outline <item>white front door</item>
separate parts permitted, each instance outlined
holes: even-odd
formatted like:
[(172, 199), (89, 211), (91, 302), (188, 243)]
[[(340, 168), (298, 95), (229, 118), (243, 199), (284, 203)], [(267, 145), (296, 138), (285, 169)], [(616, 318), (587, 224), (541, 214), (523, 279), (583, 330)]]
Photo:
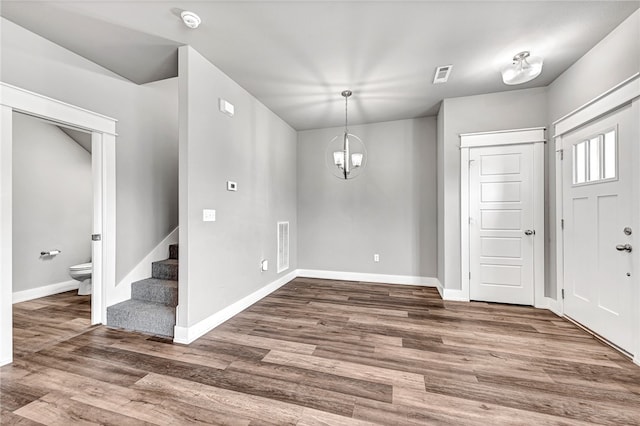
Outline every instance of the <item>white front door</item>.
[(639, 229), (631, 229), (632, 221), (631, 173), (632, 159), (631, 107), (627, 106), (591, 124), (584, 126), (567, 135), (563, 155), (564, 278), (565, 293), (564, 310), (566, 315), (587, 327), (626, 351), (631, 352), (633, 345), (633, 298), (632, 287), (633, 263), (630, 251), (633, 247), (633, 240)]
[(533, 173), (534, 163), (533, 144), (471, 148), (469, 154), (469, 229), (470, 299), (474, 300), (529, 305), (534, 305), (534, 243), (535, 239), (534, 218)]

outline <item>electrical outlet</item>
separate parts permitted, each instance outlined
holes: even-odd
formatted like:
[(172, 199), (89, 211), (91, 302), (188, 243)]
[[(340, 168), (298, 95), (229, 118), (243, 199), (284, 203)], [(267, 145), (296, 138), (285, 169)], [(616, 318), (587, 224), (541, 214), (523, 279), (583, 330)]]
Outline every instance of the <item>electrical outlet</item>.
[(208, 209), (203, 209), (203, 221), (205, 222), (209, 222), (216, 221), (216, 210)]
[(380, 260), (379, 254), (375, 253), (377, 254), (374, 254), (374, 262), (379, 262)]

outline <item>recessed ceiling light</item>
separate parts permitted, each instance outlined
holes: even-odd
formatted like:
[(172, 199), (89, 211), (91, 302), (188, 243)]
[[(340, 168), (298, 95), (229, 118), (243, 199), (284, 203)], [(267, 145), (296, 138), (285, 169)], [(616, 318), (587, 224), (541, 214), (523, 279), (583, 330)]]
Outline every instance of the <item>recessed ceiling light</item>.
[(190, 11), (184, 11), (182, 12), (181, 13), (181, 17), (183, 21), (186, 26), (192, 29), (197, 29), (201, 22), (201, 18), (195, 13)]

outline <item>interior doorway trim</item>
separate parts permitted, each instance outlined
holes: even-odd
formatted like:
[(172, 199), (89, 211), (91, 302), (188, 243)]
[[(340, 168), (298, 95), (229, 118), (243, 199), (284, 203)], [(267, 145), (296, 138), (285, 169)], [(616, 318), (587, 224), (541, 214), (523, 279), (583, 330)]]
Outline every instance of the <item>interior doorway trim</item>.
[(544, 295), (544, 243), (545, 239), (544, 214), (544, 146), (546, 142), (544, 127), (531, 128), (460, 134), (461, 143), (460, 147), (461, 151), (461, 259), (461, 294), (463, 300), (470, 301), (470, 240), (469, 219), (470, 215), (469, 194), (470, 187), (469, 162), (470, 148), (520, 144), (533, 144), (534, 165), (532, 169), (534, 210), (533, 214), (536, 241), (541, 242), (534, 245), (534, 306), (538, 308), (548, 308), (547, 301)]
[[(115, 286), (115, 154), (116, 120), (112, 118), (11, 85), (0, 82), (0, 252), (0, 366), (13, 361), (12, 322), (12, 131), (13, 111), (43, 119), (58, 124), (92, 133), (92, 163), (94, 208), (93, 234), (101, 234), (101, 240), (91, 243), (95, 267), (92, 274), (92, 289), (91, 324), (98, 324), (106, 322), (106, 290)], [(102, 262), (95, 262), (96, 257)]]
[[(556, 278), (557, 282), (555, 300), (551, 309), (557, 314), (564, 315), (564, 303), (562, 295), (565, 287), (564, 280), (564, 235), (562, 231), (563, 227), (563, 169), (564, 141), (570, 132), (588, 123), (598, 119), (623, 106), (631, 104), (632, 112), (636, 119), (632, 120), (634, 128), (631, 129), (636, 139), (640, 136), (640, 72), (635, 74), (568, 114), (553, 123), (554, 129), (555, 156), (556, 222), (557, 237), (556, 242)], [(636, 302), (635, 315), (636, 332), (634, 348), (634, 363), (640, 366), (640, 282), (639, 271), (635, 271), (635, 279), (633, 287), (636, 291), (633, 297)], [(640, 196), (636, 196), (632, 201), (633, 217), (633, 227), (640, 229)], [(632, 171), (632, 181), (635, 185), (632, 189), (632, 193), (636, 194), (640, 193), (640, 168), (634, 167)], [(635, 161), (640, 160), (640, 146), (635, 142), (632, 154)], [(631, 254), (635, 265), (640, 265), (640, 250), (634, 250)]]

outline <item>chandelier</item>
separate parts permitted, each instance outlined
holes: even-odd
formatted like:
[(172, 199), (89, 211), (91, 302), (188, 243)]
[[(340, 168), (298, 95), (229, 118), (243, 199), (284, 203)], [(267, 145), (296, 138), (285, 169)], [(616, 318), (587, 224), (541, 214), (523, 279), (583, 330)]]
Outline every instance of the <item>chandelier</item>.
[(343, 134), (334, 137), (328, 145), (326, 158), (327, 164), (333, 175), (341, 179), (345, 180), (354, 178), (360, 175), (366, 166), (366, 150), (361, 138), (348, 132), (348, 98), (352, 95), (352, 91), (346, 89), (340, 93), (345, 99), (345, 125)]

